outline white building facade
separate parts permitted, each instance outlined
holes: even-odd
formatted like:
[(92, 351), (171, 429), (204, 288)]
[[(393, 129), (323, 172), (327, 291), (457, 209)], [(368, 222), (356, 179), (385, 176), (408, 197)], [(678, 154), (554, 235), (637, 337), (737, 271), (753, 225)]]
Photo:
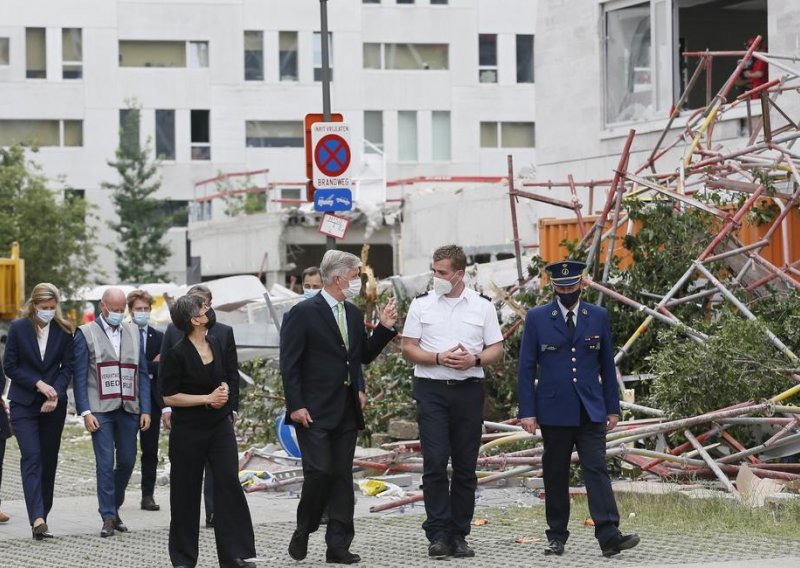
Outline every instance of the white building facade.
[[(105, 222), (115, 216), (102, 181), (116, 181), (107, 161), (113, 158), (129, 106), (140, 107), (139, 124), (131, 135), (161, 160), (162, 186), (157, 197), (169, 200), (176, 209), (192, 203), (193, 219), (189, 231), (179, 228), (170, 231), (174, 254), (168, 270), (177, 282), (186, 278), (187, 242), (191, 241), (191, 255), (200, 257), (203, 277), (262, 272), (279, 281), (292, 263), (292, 244), (325, 243), (314, 227), (288, 226), (285, 202), (304, 198), (305, 164), (303, 118), (307, 113), (321, 112), (319, 2), (315, 0), (6, 0), (0, 3), (0, 144), (37, 143), (41, 150), (32, 156), (51, 180), (60, 177), (98, 208), (100, 243), (113, 242), (114, 235)], [(332, 70), (332, 108), (350, 124), (355, 177), (373, 180), (378, 202), (386, 201), (386, 181), (418, 177), (497, 177), (507, 175), (507, 155), (512, 154), (518, 166), (532, 166), (536, 160), (534, 44), (537, 3), (531, 0), (329, 0), (328, 5)], [(195, 184), (223, 173), (254, 172), (258, 187), (267, 192), (265, 212), (240, 220), (203, 216), (199, 198), (213, 199), (218, 187)], [(397, 235), (379, 226), (371, 233), (376, 243), (391, 246), (397, 255)], [(108, 251), (101, 250), (101, 266), (114, 281), (114, 262)], [(476, 242), (507, 239), (505, 228), (493, 238), (490, 227)], [(508, 219), (487, 221), (505, 226)]]

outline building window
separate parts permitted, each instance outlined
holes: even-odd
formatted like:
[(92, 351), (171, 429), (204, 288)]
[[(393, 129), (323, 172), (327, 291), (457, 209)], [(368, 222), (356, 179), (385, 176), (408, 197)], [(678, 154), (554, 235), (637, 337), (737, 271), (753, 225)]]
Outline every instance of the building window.
[(254, 148), (302, 148), (304, 145), (304, 126), (302, 121), (246, 121), (246, 146)]
[(198, 68), (207, 68), (209, 64), (209, 45), (207, 41), (161, 41), (119, 40), (119, 63), (120, 67)]
[(42, 79), (46, 78), (46, 39), (45, 28), (26, 28), (26, 77), (30, 79)]
[(120, 132), (119, 146), (121, 150), (129, 154), (140, 152), (140, 114), (138, 108), (128, 108), (126, 109), (121, 109), (119, 115), (119, 134)]
[(446, 5), (448, 4), (448, 0), (430, 0), (430, 4), (433, 5)]
[(432, 111), (432, 157), (434, 161), (451, 161), (451, 120), (449, 111)]
[(176, 156), (175, 145), (175, 110), (155, 110), (155, 121), (156, 139), (155, 146), (157, 158), (163, 160), (175, 160)]
[(82, 120), (21, 120), (11, 119), (9, 120), (0, 120), (0, 146), (10, 146), (16, 144), (21, 144), (27, 146), (50, 147), (79, 147), (83, 145)]
[(264, 77), (263, 37), (263, 32), (259, 31), (244, 31), (244, 55), (245, 81), (262, 81)]
[(417, 111), (398, 111), (398, 161), (416, 162), (418, 158), (417, 121)]
[(396, 2), (398, 5), (409, 4), (414, 4), (415, 2), (415, 0), (396, 0)]
[(497, 55), (497, 34), (479, 34), (479, 83), (498, 83)]
[(363, 47), (364, 69), (411, 70), (449, 70), (449, 44), (390, 44), (364, 43)]
[[(313, 53), (314, 75), (314, 81), (322, 81), (322, 51), (321, 32), (314, 32), (313, 37)], [(329, 31), (328, 36), (329, 71), (329, 75), (331, 82), (333, 79), (333, 34)]]
[(0, 37), (0, 66), (6, 66), (10, 64), (9, 38), (5, 37)]
[(534, 83), (534, 35), (516, 35), (516, 56), (517, 68), (516, 73), (517, 79), (517, 83)]
[(367, 4), (380, 4), (381, 2), (381, 0), (362, 0), (362, 3)]
[(641, 119), (646, 117), (653, 112), (653, 71), (651, 65), (651, 11), (649, 3), (642, 3), (605, 12), (605, 81), (606, 103), (606, 123), (612, 123)]
[(535, 123), (531, 122), (480, 122), (480, 142), (481, 148), (535, 148)]
[(191, 110), (191, 115), (190, 119), (191, 125), (191, 160), (211, 160), (210, 131), (210, 110)]
[(79, 28), (64, 28), (62, 31), (62, 79), (82, 79), (82, 30)]
[(85, 201), (85, 189), (80, 189), (68, 188), (63, 191), (63, 196), (65, 201)]
[(365, 153), (382, 153), (384, 145), (383, 118), (383, 111), (364, 111), (364, 138), (368, 142), (365, 146)]
[(209, 43), (206, 41), (191, 41), (187, 43), (188, 65), (189, 68), (209, 68)]
[(297, 55), (298, 47), (298, 32), (279, 32), (279, 76), (281, 81), (298, 81), (298, 59)]

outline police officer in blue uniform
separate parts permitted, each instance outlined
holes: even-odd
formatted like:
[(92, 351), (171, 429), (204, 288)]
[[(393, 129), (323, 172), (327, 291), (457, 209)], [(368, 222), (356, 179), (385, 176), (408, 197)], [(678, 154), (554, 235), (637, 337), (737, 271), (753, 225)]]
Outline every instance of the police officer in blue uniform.
[(608, 313), (604, 308), (580, 301), (582, 275), (587, 266), (579, 261), (565, 260), (546, 266), (556, 296), (554, 302), (528, 310), (521, 344), (518, 377), (519, 415), (522, 427), (532, 434), (540, 427), (544, 444), (543, 473), (546, 494), (547, 544), (544, 550), (545, 555), (562, 555), (568, 538), (570, 461), (573, 447), (577, 449), (586, 486), (590, 513), (595, 525), (595, 534), (604, 556), (612, 556), (639, 544), (638, 534), (624, 535), (619, 531), (619, 515), (605, 462), (606, 430), (616, 427), (620, 411), (612, 339)]
[[(426, 517), (423, 527), (429, 540), (428, 555), (434, 558), (455, 557), (459, 559), (476, 555), (464, 538), (469, 534), (474, 509), (477, 482), (476, 467), (482, 432), (485, 372), (482, 367), (500, 359), (503, 355), (502, 334), (494, 305), (488, 298), (465, 286), (466, 257), (462, 248), (453, 244), (438, 248), (433, 254), (434, 290), (414, 299), (410, 305), (403, 330), (402, 350), (404, 358), (415, 364), (413, 394), (416, 404), (423, 458), (423, 489)], [(448, 479), (448, 460), (452, 465), (452, 477)]]

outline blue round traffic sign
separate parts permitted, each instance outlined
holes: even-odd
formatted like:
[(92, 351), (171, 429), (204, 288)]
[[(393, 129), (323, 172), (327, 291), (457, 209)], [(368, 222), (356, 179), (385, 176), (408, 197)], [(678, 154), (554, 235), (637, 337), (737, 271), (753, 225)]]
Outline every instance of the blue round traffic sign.
[(315, 163), (322, 174), (329, 177), (337, 177), (343, 175), (347, 170), (349, 166), (351, 158), (351, 154), (349, 145), (345, 139), (338, 135), (334, 134), (329, 134), (320, 139), (315, 149), (314, 156)]

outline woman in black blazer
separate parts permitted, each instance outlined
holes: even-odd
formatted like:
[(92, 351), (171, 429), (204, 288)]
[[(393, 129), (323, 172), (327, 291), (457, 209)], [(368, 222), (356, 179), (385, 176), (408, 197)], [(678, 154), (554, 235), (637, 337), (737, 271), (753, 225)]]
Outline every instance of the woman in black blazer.
[(170, 313), (174, 324), (186, 336), (166, 352), (160, 373), (164, 403), (173, 408), (169, 442), (171, 519), (169, 537), (169, 552), (173, 566), (193, 567), (197, 564), (201, 491), (204, 466), (209, 462), (214, 476), (215, 532), (218, 559), (221, 567), (255, 567), (254, 563), (245, 560), (256, 556), (252, 523), (248, 506), (238, 478), (238, 452), (228, 402), (229, 385), (220, 346), (216, 339), (206, 333), (216, 322), (214, 312), (200, 295), (188, 295), (178, 299)]
[(41, 283), (35, 286), (21, 312), (22, 317), (11, 323), (8, 334), (4, 362), (4, 371), (11, 383), (9, 390), (11, 420), (21, 454), (21, 471), (25, 500), (34, 540), (53, 538), (46, 523), (53, 502), (54, 482), (67, 404), (67, 388), (72, 378), (73, 352), (72, 343), (73, 325), (61, 315), (59, 304), (59, 291), (53, 284)]

